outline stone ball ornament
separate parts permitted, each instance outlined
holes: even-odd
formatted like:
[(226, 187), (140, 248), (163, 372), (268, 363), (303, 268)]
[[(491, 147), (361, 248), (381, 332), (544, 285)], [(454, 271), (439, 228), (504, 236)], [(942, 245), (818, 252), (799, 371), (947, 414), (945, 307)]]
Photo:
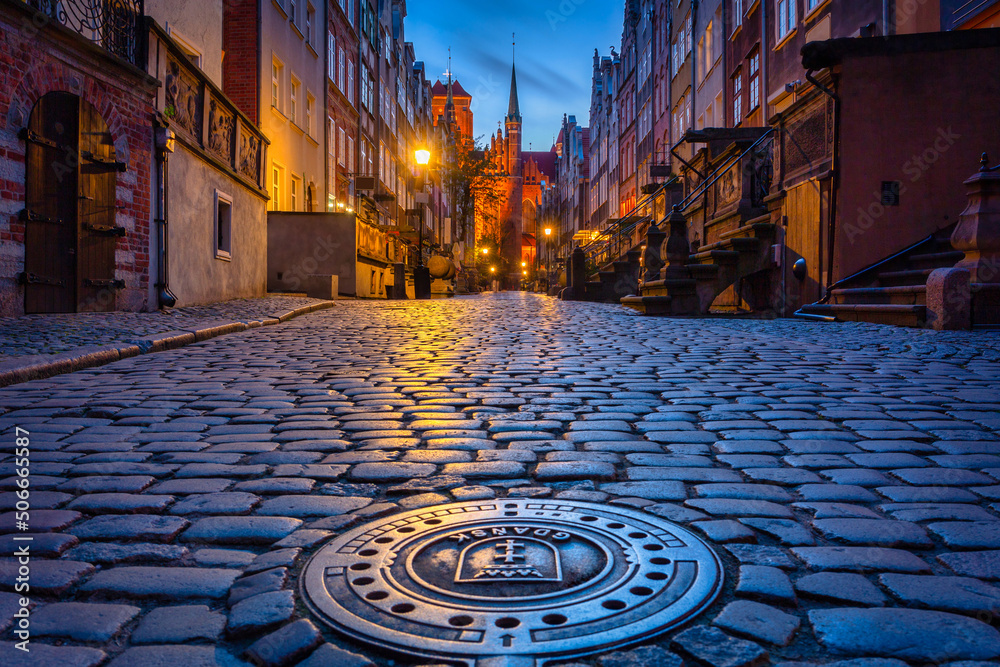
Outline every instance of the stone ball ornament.
[(714, 600), (723, 585), (723, 568), (715, 552), (693, 532), (652, 515), (626, 508), (571, 501), (524, 499), (500, 499), (454, 503), (412, 510), (385, 517), (347, 531), (318, 550), (305, 567), (300, 582), (302, 597), (316, 618), (344, 635), (400, 654), (463, 663), (470, 667), (498, 664), (534, 665), (607, 651), (646, 640), (694, 618)]
[(451, 259), (440, 255), (434, 255), (429, 259), (427, 264), (430, 275), (434, 278), (439, 279), (451, 279), (456, 275), (457, 271), (455, 264)]

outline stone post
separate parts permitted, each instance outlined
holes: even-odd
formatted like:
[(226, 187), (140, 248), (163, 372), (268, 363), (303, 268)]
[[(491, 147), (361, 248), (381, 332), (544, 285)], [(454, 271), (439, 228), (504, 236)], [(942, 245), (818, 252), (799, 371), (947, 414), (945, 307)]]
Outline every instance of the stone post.
[(570, 270), (570, 283), (577, 298), (583, 298), (585, 287), (587, 281), (586, 264), (586, 257), (582, 248), (578, 247), (572, 251), (569, 262)]
[(684, 279), (689, 277), (687, 266), (690, 255), (690, 246), (688, 241), (686, 220), (679, 207), (674, 206), (667, 220), (670, 226), (669, 236), (666, 243), (666, 260), (665, 279)]
[(406, 265), (403, 263), (393, 263), (393, 300), (399, 299), (403, 300), (407, 299), (406, 286)]
[(951, 237), (952, 247), (965, 253), (965, 258), (954, 267), (969, 270), (971, 283), (1000, 283), (1000, 171), (988, 171), (985, 166), (986, 156), (984, 155), (984, 166), (980, 171), (965, 182), (967, 189), (968, 205), (959, 217), (959, 221)]
[(966, 330), (971, 328), (971, 303), (972, 299), (969, 270), (959, 268), (943, 268), (932, 271), (926, 283), (926, 297), (927, 325), (936, 330)]
[(644, 268), (643, 277), (643, 282), (652, 282), (660, 279), (660, 271), (664, 264), (662, 257), (662, 244), (667, 234), (660, 229), (654, 221), (650, 224), (646, 234), (646, 246), (642, 256)]

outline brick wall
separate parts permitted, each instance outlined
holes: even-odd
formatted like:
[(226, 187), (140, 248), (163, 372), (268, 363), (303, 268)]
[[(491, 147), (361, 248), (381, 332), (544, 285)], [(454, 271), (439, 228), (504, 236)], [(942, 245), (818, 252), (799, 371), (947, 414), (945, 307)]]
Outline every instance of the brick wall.
[(228, 0), (224, 5), (223, 30), (223, 48), (225, 52), (223, 63), (223, 91), (255, 124), (260, 125), (259, 110), (260, 90), (258, 84), (258, 75), (260, 68), (258, 49), (258, 17), (256, 0)]
[(0, 316), (23, 315), (24, 293), (16, 278), (24, 269), (24, 224), (17, 216), (24, 207), (25, 144), (17, 135), (28, 123), (36, 101), (48, 92), (63, 91), (78, 95), (96, 108), (107, 123), (115, 145), (117, 160), (127, 163), (127, 171), (117, 174), (116, 223), (128, 231), (117, 244), (115, 277), (125, 281), (126, 289), (110, 291), (106, 296), (116, 310), (142, 311), (156, 305), (148, 303), (150, 256), (152, 115), (155, 90), (141, 74), (117, 64), (113, 57), (102, 58), (72, 35), (66, 36), (47, 25), (45, 16), (31, 14), (26, 8), (0, 3)]

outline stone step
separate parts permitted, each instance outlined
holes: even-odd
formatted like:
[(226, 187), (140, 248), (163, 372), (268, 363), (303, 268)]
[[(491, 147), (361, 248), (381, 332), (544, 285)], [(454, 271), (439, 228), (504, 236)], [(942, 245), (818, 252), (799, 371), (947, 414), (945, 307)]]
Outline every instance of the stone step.
[(831, 294), (834, 305), (864, 304), (926, 305), (926, 285), (908, 285), (908, 286), (890, 287), (846, 288), (833, 290)]
[(956, 250), (945, 250), (945, 251), (912, 255), (908, 258), (911, 269), (924, 269), (949, 268), (953, 266), (964, 258), (964, 252)]
[(643, 283), (640, 288), (640, 292), (644, 296), (690, 295), (695, 293), (697, 282), (692, 279), (664, 279)]
[(698, 281), (714, 281), (720, 270), (720, 266), (716, 264), (687, 264), (686, 267), (692, 278)]
[(810, 304), (801, 309), (804, 313), (816, 315), (834, 316), (843, 321), (859, 321), (900, 326), (918, 327), (923, 326), (926, 321), (926, 305), (868, 304)]
[(878, 281), (879, 285), (885, 287), (915, 285), (919, 285), (926, 284), (927, 277), (929, 276), (933, 269), (909, 269), (897, 271), (881, 272), (877, 274)]
[(668, 295), (651, 295), (649, 296), (629, 296), (621, 299), (621, 304), (647, 315), (658, 315), (671, 314), (672, 297)]
[(708, 250), (691, 255), (690, 258), (694, 263), (703, 264), (717, 264), (721, 265), (728, 264), (735, 264), (739, 259), (739, 252), (730, 250)]
[(698, 253), (701, 253), (720, 250), (725, 251), (748, 252), (756, 252), (761, 244), (761, 239), (754, 237), (729, 237), (729, 238), (704, 246), (698, 247)]
[[(720, 234), (720, 240), (726, 240), (732, 238), (744, 237), (765, 238), (770, 238), (774, 237), (777, 227), (773, 223), (767, 222), (755, 222), (751, 221), (733, 230)], [(768, 220), (770, 216), (762, 216)], [(754, 220), (761, 220), (760, 217)]]

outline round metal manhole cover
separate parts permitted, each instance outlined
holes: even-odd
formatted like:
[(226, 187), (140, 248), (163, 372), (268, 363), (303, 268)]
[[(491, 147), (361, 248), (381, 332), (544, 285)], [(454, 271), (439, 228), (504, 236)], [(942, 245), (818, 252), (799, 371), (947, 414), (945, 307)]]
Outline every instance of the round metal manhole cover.
[(541, 659), (574, 657), (640, 641), (690, 620), (713, 601), (721, 587), (723, 575), (719, 558), (702, 540), (684, 528), (634, 510), (580, 502), (508, 499), (454, 503), (404, 512), (350, 530), (321, 548), (306, 565), (300, 584), (310, 610), (333, 628), (356, 639), (405, 654), (470, 662), (492, 656), (529, 656)]

